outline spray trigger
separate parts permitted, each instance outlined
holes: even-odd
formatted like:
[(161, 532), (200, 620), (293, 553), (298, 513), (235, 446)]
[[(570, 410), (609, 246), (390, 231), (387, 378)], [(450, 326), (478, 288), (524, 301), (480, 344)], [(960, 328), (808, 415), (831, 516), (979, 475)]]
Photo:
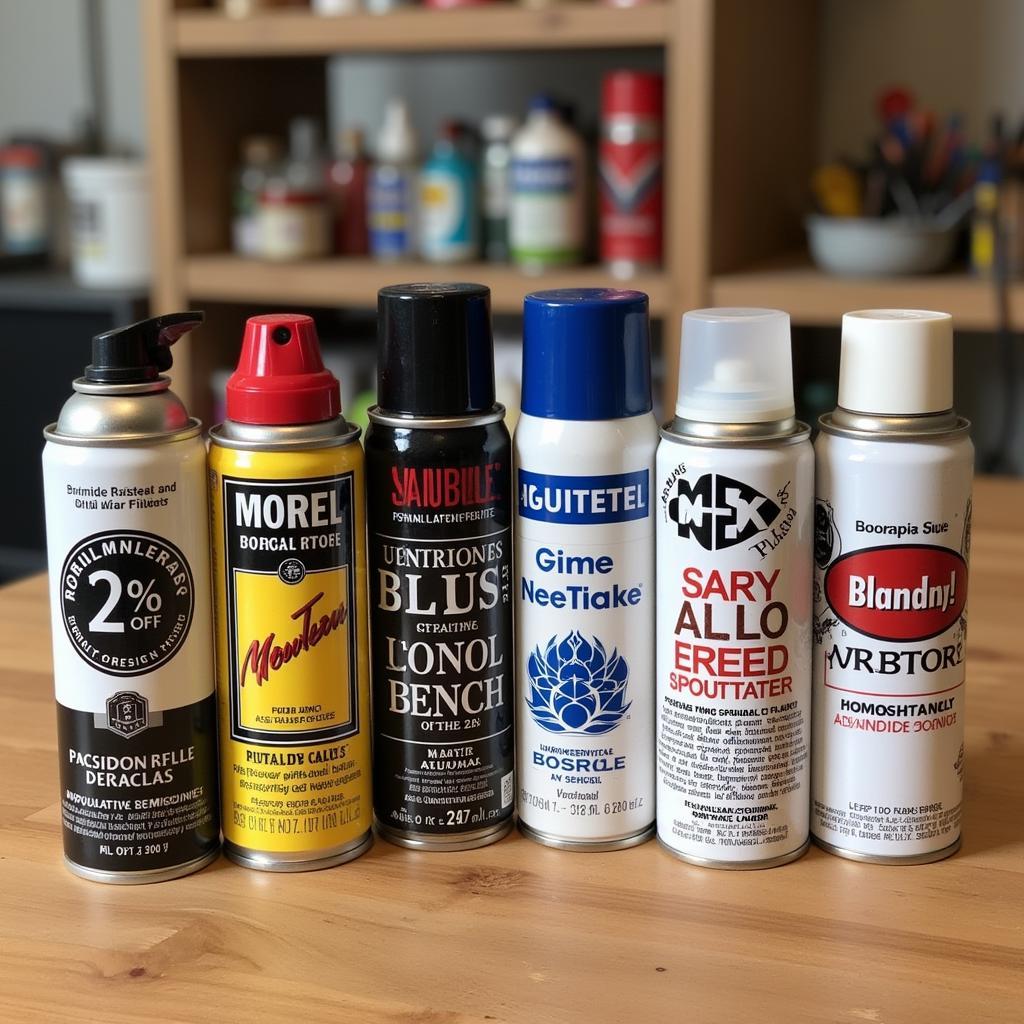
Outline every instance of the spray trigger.
[(188, 311), (163, 315), (143, 320), (96, 335), (92, 341), (92, 362), (85, 368), (85, 379), (92, 383), (125, 384), (144, 383), (155, 380), (160, 374), (171, 368), (173, 359), (170, 347), (183, 335), (204, 321), (203, 311)]

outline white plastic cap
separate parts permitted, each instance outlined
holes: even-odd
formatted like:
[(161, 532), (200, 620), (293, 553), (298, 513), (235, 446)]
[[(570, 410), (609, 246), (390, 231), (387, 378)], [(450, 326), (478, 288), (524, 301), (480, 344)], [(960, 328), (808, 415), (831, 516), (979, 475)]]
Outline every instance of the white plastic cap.
[(387, 104), (382, 126), (377, 141), (376, 159), (387, 162), (402, 163), (414, 160), (416, 156), (417, 141), (408, 106), (402, 99), (392, 99)]
[(720, 423), (750, 423), (782, 420), (794, 416), (790, 322), (788, 314), (780, 310), (749, 308), (719, 308), (690, 311), (683, 315), (676, 416), (692, 421)]
[(843, 316), (838, 401), (839, 406), (852, 412), (879, 415), (917, 415), (947, 411), (953, 408), (953, 330), (951, 314), (922, 310), (893, 309), (889, 310), (864, 310), (847, 313)]

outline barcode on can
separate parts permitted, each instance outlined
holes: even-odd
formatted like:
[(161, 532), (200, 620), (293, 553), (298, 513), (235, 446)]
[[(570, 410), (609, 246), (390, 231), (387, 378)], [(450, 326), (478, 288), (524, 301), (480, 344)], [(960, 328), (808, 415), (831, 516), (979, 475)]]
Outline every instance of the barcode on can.
[(501, 802), (503, 808), (511, 806), (513, 802), (513, 773), (510, 772), (501, 777)]

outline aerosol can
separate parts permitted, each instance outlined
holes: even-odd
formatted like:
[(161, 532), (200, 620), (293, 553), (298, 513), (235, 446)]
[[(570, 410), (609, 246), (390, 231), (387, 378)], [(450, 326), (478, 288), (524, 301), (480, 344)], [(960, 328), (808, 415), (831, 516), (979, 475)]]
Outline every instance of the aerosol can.
[(970, 534), (973, 452), (968, 423), (953, 410), (953, 332), (949, 314), (914, 310), (868, 310), (843, 316), (838, 409), (822, 417), (816, 452), (813, 791), (811, 828), (818, 845), (839, 856), (880, 863), (925, 863), (949, 856), (960, 847), (964, 763), (964, 703), (967, 581)]
[(489, 290), (476, 284), (410, 284), (386, 287), (378, 295), (378, 405), (371, 410), (366, 445), (368, 479), (376, 817), (379, 831), (389, 840), (415, 849), (454, 850), (484, 846), (509, 833), (514, 808), (512, 483), (511, 444), (495, 394)]
[(248, 319), (238, 368), (227, 384), (226, 421), (211, 431), (210, 472), (225, 855), (244, 866), (271, 871), (301, 871), (339, 864), (365, 853), (371, 843), (371, 813), (363, 455), (356, 429), (341, 414), (339, 381), (323, 366), (313, 319), (300, 314), (271, 314)]
[(152, 318), (96, 336), (92, 344), (92, 359), (56, 421), (47, 428), (43, 462), (65, 861), (73, 873), (95, 881), (126, 883), (160, 881), (191, 873), (216, 858), (219, 844), (215, 707), (209, 574), (206, 457), (200, 424), (169, 389), (170, 345), (202, 321), (202, 313), (188, 312)]
[(657, 461), (658, 620), (657, 641), (658, 838), (669, 851), (692, 863), (715, 868), (767, 868), (791, 861), (806, 851), (809, 841), (808, 803), (811, 672), (811, 548), (813, 533), (813, 455), (807, 426), (794, 419), (789, 317), (781, 311), (760, 309), (705, 309), (684, 314), (675, 418), (663, 430)]
[(654, 831), (653, 656), (654, 602), (654, 527), (651, 504), (657, 426), (652, 411), (647, 295), (634, 291), (586, 289), (537, 292), (525, 299), (522, 412), (515, 434), (518, 513), (516, 523), (518, 803), (520, 829), (533, 840), (564, 849), (587, 851), (619, 849), (646, 841)]

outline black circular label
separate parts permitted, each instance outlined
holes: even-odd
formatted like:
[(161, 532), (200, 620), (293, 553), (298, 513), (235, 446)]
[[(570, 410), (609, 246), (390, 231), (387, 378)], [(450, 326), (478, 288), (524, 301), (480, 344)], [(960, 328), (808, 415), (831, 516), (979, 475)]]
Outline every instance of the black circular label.
[(68, 637), (80, 657), (98, 671), (117, 676), (135, 676), (149, 673), (172, 659), (188, 636), (194, 609), (194, 579), (184, 554), (165, 538), (142, 531), (106, 531), (85, 538), (70, 551), (62, 567), (60, 584), (62, 617)]
[(278, 576), (282, 582), (291, 585), (297, 584), (303, 580), (306, 574), (306, 568), (302, 561), (297, 558), (292, 557), (286, 559), (280, 563), (278, 570)]

